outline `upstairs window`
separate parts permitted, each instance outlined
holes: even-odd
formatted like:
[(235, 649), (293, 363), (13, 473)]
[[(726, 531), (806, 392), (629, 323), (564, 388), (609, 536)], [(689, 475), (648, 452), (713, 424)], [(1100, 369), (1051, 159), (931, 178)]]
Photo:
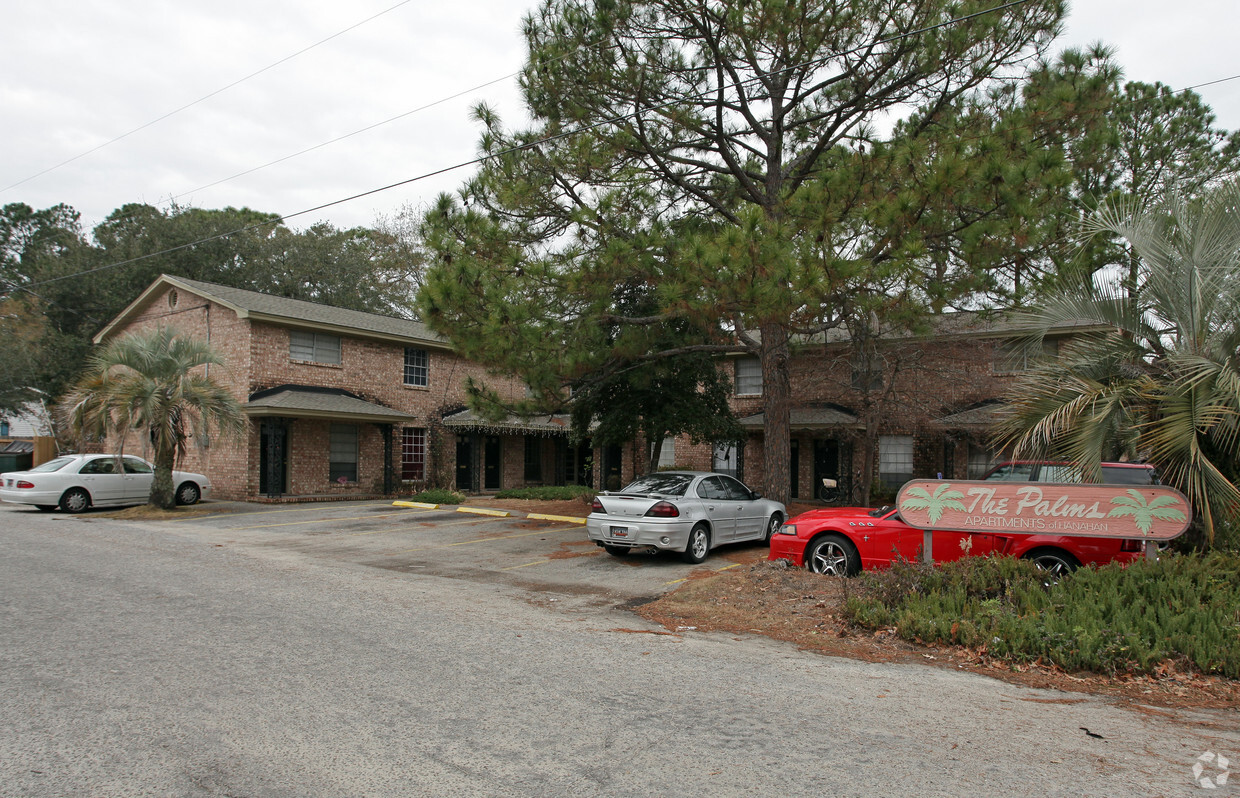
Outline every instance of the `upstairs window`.
[(337, 365), (341, 364), (341, 340), (339, 336), (331, 335), (325, 333), (290, 330), (290, 358), (296, 360)]
[(1058, 354), (1058, 339), (1044, 338), (1040, 344), (1014, 341), (1001, 342), (995, 347), (994, 373), (1017, 373), (1029, 370), (1040, 360), (1044, 358), (1055, 358)]
[(406, 386), (428, 387), (429, 358), (426, 350), (414, 348), (404, 348), (404, 360), (403, 381)]
[(763, 387), (761, 361), (757, 358), (743, 358), (736, 361), (735, 368), (735, 391), (737, 396), (761, 396)]

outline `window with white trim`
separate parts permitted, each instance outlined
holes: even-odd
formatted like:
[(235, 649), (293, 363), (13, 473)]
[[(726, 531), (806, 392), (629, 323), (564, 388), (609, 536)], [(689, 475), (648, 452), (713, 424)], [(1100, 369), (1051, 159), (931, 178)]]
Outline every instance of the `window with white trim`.
[(358, 429), (357, 425), (331, 424), (330, 428), (329, 457), (329, 479), (333, 482), (345, 483), (357, 481), (358, 451)]
[(425, 465), (426, 461), (426, 428), (402, 428), (401, 433), (401, 479), (405, 481), (424, 481), (426, 477)]
[(913, 436), (879, 436), (879, 477), (886, 488), (898, 488), (913, 477)]
[(761, 396), (763, 391), (762, 372), (761, 361), (757, 358), (740, 358), (735, 363), (735, 392), (737, 396)]
[(341, 364), (341, 340), (339, 336), (324, 333), (296, 330), (290, 330), (290, 359), (336, 365)]
[(670, 468), (676, 465), (675, 450), (675, 439), (672, 437), (665, 437), (660, 448), (660, 454), (657, 466), (659, 469)]
[(425, 349), (406, 347), (404, 351), (404, 362), (403, 379), (404, 385), (418, 387), (427, 387), (429, 382), (429, 355)]
[(1029, 370), (1040, 360), (1057, 357), (1059, 349), (1058, 339), (1044, 337), (1040, 343), (1030, 343), (1023, 341), (1003, 341), (996, 345), (993, 369), (995, 373), (1017, 373)]

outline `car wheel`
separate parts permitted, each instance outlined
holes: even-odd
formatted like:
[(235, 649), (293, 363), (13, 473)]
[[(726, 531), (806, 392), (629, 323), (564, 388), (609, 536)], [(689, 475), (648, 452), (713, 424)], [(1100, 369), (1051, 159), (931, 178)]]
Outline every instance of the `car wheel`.
[(187, 482), (180, 485), (177, 490), (175, 498), (177, 505), (192, 505), (197, 503), (200, 498), (200, 491), (197, 485), (191, 482)]
[(854, 545), (844, 537), (839, 535), (827, 535), (815, 540), (808, 549), (805, 559), (805, 566), (814, 573), (837, 576), (852, 576), (861, 571), (861, 565), (859, 555)]
[(617, 557), (623, 557), (628, 555), (631, 551), (630, 547), (608, 545), (604, 544), (603, 549), (610, 555)]
[(709, 551), (710, 543), (709, 533), (705, 525), (700, 524), (693, 527), (689, 534), (688, 543), (686, 549), (681, 556), (683, 561), (693, 564), (704, 562)]
[(60, 506), (63, 511), (70, 513), (81, 513), (90, 507), (91, 503), (91, 499), (87, 491), (81, 488), (72, 488), (62, 495), (60, 502)]
[(43, 512), (48, 512), (52, 511), (56, 509), (56, 505), (36, 505), (37, 509)]
[(1029, 560), (1040, 570), (1046, 573), (1049, 583), (1053, 583), (1080, 567), (1080, 563), (1070, 554), (1059, 549), (1044, 548), (1032, 550), (1023, 555), (1022, 559)]
[(772, 515), (767, 524), (763, 540), (763, 543), (769, 544), (773, 535), (777, 532), (783, 521), (782, 517), (778, 512)]

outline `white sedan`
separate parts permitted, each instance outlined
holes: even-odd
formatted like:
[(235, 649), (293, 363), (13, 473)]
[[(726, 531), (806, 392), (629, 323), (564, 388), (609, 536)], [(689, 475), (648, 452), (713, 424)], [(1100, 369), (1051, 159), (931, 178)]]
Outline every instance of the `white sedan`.
[[(79, 513), (90, 507), (134, 505), (148, 502), (154, 469), (151, 463), (141, 458), (129, 455), (103, 454), (63, 455), (27, 471), (0, 473), (0, 501), (33, 505), (46, 512), (59, 507), (68, 513)], [(211, 484), (205, 475), (173, 470), (172, 475), (177, 504), (193, 504), (210, 494)]]
[(767, 542), (786, 518), (786, 509), (782, 503), (763, 498), (730, 475), (706, 472), (658, 472), (639, 478), (617, 493), (604, 492), (595, 498), (586, 523), (588, 537), (613, 556), (622, 556), (637, 548), (677, 551), (687, 563), (701, 563), (712, 548), (722, 544), (757, 540)]

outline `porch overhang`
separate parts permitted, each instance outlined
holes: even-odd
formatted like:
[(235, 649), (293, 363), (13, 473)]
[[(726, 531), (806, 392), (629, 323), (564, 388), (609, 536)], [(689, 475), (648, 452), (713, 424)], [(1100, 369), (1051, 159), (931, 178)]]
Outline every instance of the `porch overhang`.
[(277, 417), (365, 423), (392, 424), (414, 421), (417, 417), (363, 399), (341, 389), (306, 386), (285, 385), (252, 394), (242, 409), (251, 418)]
[(936, 419), (932, 422), (935, 427), (946, 430), (960, 430), (972, 432), (989, 431), (999, 420), (999, 414), (1003, 406), (1001, 402), (991, 402), (941, 417)]
[[(865, 427), (854, 414), (834, 408), (791, 408), (790, 413), (790, 429), (799, 431), (838, 430), (842, 429), (859, 430)], [(739, 419), (741, 427), (750, 431), (760, 431), (764, 429), (765, 418), (763, 412)]]
[(543, 415), (526, 418), (512, 415), (497, 421), (490, 421), (479, 418), (471, 409), (465, 409), (444, 417), (442, 422), (445, 427), (457, 432), (506, 433), (542, 435), (567, 435), (571, 428), (571, 418), (566, 414)]

